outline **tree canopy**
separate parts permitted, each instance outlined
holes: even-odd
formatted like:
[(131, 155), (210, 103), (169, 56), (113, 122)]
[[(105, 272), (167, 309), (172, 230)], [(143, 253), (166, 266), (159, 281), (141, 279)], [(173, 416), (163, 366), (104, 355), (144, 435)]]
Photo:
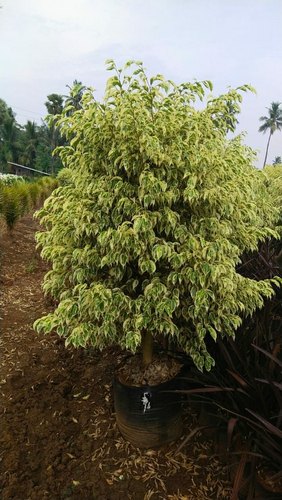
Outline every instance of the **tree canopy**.
[[(55, 128), (50, 117), (54, 118), (58, 114), (62, 112), (64, 105), (67, 101), (67, 97), (54, 93), (47, 96), (46, 107), (50, 118), (45, 120), (39, 125), (32, 121), (28, 120), (24, 126), (20, 125), (16, 119), (16, 115), (10, 107), (6, 104), (4, 100), (0, 99), (0, 167), (3, 172), (8, 170), (7, 162), (21, 163), (28, 167), (35, 168), (50, 173), (57, 173), (61, 166), (61, 160), (52, 154), (56, 147), (65, 143), (64, 139), (57, 128)], [(81, 85), (80, 92), (85, 88)]]
[[(235, 126), (242, 96), (248, 86), (242, 86), (216, 98), (209, 96), (212, 86), (209, 81), (177, 84), (159, 75), (149, 78), (141, 63), (130, 61), (122, 71), (110, 60), (107, 68), (115, 73), (107, 82), (105, 97), (102, 102), (97, 101), (89, 90), (83, 94), (80, 109), (67, 107), (56, 120), (69, 145), (57, 148), (70, 180), (53, 193), (38, 216), (47, 230), (37, 236), (43, 257), (52, 262), (52, 269), (45, 277), (44, 290), (56, 298), (58, 305), (54, 312), (37, 321), (36, 328), (47, 332), (55, 329), (70, 344), (102, 348), (110, 343), (135, 352), (148, 332), (156, 339), (161, 335), (174, 339), (183, 350), (189, 354), (200, 369), (210, 369), (213, 361), (207, 349), (206, 339), (235, 334), (243, 315), (252, 314), (273, 292), (271, 280), (258, 282), (240, 275), (236, 269), (243, 251), (257, 249), (258, 242), (276, 234), (273, 228), (277, 215), (260, 174), (253, 166), (254, 152), (243, 144), (241, 136), (229, 141), (226, 133)], [(206, 101), (202, 110), (196, 106), (197, 100)]]

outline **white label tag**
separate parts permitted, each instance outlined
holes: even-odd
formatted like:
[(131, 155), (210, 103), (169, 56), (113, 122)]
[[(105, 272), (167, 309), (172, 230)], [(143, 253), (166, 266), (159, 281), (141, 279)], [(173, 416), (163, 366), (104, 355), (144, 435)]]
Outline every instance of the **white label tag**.
[(143, 412), (144, 414), (147, 410), (151, 409), (150, 397), (150, 393), (146, 392), (145, 392), (141, 400), (143, 404)]

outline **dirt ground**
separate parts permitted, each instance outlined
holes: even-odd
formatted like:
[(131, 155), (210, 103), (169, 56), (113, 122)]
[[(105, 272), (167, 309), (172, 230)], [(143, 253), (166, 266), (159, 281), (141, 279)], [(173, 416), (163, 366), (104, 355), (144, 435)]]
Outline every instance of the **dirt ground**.
[(198, 426), (197, 417), (187, 408), (185, 412), (185, 435), (177, 442), (157, 450), (141, 450), (126, 442), (121, 436), (116, 426), (111, 387), (114, 369), (123, 354), (111, 348), (102, 353), (80, 349), (65, 348), (63, 341), (54, 334), (46, 336), (36, 334), (31, 327), (34, 321), (53, 307), (44, 297), (41, 290), (42, 279), (47, 269), (35, 248), (34, 235), (39, 226), (29, 214), (18, 222), (12, 234), (2, 230), (0, 245), (1, 322), (0, 349), (0, 500), (82, 499), (105, 500), (133, 499), (156, 500), (205, 500), (231, 498), (227, 470), (215, 455), (212, 441), (206, 441), (197, 434), (178, 451), (185, 438)]

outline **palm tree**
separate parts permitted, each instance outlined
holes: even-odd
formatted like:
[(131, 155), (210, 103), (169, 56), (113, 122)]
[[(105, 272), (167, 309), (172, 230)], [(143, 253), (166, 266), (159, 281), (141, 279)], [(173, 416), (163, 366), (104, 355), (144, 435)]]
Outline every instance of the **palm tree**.
[(12, 161), (13, 162), (17, 162), (18, 158), (18, 154), (20, 150), (20, 144), (19, 139), (20, 131), (18, 127), (16, 122), (13, 117), (9, 116), (1, 126), (0, 147), (0, 154), (2, 162)]
[(45, 105), (49, 114), (56, 115), (61, 113), (63, 109), (64, 101), (64, 96), (57, 94), (54, 93), (47, 96), (47, 98), (48, 99), (45, 103)]
[(279, 165), (282, 164), (282, 161), (281, 156), (276, 156), (273, 162), (274, 167), (275, 165)]
[(68, 85), (65, 86), (70, 89), (70, 94), (69, 96), (65, 96), (66, 98), (66, 105), (72, 105), (76, 111), (82, 108), (81, 102), (83, 95), (86, 89), (86, 87), (79, 81), (75, 79), (73, 82), (72, 86)]
[(271, 137), (276, 130), (282, 130), (282, 110), (280, 107), (281, 103), (277, 102), (272, 102), (270, 108), (268, 108), (268, 116), (264, 116), (260, 117), (260, 121), (265, 122), (260, 126), (259, 131), (264, 133), (269, 130), (269, 136), (267, 144), (265, 157), (263, 167), (265, 166), (267, 158), (269, 146), (270, 141)]
[[(52, 153), (56, 147), (63, 143), (63, 140), (58, 127), (56, 126), (56, 115), (60, 115), (64, 107), (64, 96), (54, 93), (47, 96), (48, 100), (45, 103), (45, 105), (49, 114), (47, 118), (46, 122), (48, 126), (48, 134), (50, 138), (50, 142), (51, 152)], [(51, 161), (51, 173), (53, 174), (55, 170), (55, 160), (52, 154)], [(52, 114), (55, 119), (55, 120), (52, 120)]]
[(21, 158), (24, 164), (26, 164), (31, 167), (34, 167), (35, 163), (36, 155), (36, 150), (38, 143), (39, 139), (38, 134), (38, 128), (35, 122), (28, 121), (24, 127), (23, 132), (23, 150)]

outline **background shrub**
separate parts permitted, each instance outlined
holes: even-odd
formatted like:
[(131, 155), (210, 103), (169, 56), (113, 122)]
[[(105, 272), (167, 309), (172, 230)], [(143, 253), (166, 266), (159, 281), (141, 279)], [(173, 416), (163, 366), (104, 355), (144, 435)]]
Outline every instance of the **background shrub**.
[(0, 185), (11, 185), (20, 183), (25, 181), (23, 177), (12, 174), (4, 174), (0, 173)]
[(53, 178), (44, 178), (30, 182), (26, 182), (23, 180), (1, 183), (0, 184), (0, 216), (3, 216), (9, 229), (12, 230), (18, 219), (30, 210), (36, 208), (37, 204), (42, 202), (50, 195), (52, 191), (57, 185), (57, 180)]

